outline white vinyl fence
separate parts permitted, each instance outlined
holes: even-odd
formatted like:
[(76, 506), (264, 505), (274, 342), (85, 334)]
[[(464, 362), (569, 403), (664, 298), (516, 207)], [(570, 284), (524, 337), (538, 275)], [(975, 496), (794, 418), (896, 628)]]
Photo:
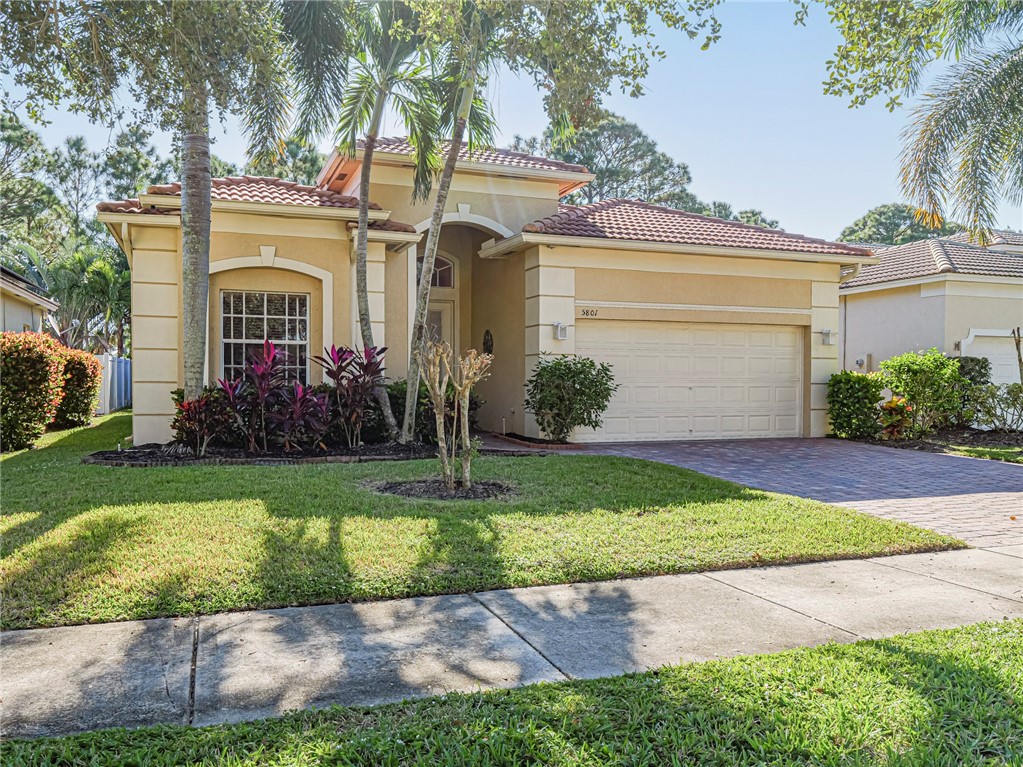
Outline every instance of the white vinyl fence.
[(132, 401), (131, 382), (131, 360), (108, 354), (95, 355), (102, 367), (101, 384), (96, 415), (104, 415), (116, 410), (130, 406)]

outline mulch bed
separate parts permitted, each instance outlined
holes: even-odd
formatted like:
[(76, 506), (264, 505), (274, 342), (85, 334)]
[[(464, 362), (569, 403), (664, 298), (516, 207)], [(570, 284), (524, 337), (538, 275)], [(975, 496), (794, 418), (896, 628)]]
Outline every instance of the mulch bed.
[(370, 485), (375, 491), (409, 498), (435, 500), (490, 500), (506, 498), (515, 494), (512, 487), (504, 483), (496, 481), (476, 481), (468, 490), (457, 486), (453, 491), (448, 489), (443, 480), (439, 479), (403, 481), (382, 483)]
[(574, 443), (561, 443), (539, 438), (522, 435), (513, 432), (505, 434), (492, 434), (496, 439), (513, 444), (536, 448), (541, 448), (555, 450), (578, 450), (585, 449), (585, 445)]
[(952, 447), (1003, 448), (1023, 448), (1023, 432), (988, 431), (969, 428), (951, 428), (940, 430), (925, 438), (892, 441), (864, 440), (869, 443), (895, 448), (915, 450), (934, 453), (946, 453)]
[[(167, 445), (152, 443), (122, 450), (99, 451), (83, 457), (82, 462), (87, 464), (117, 467), (161, 467), (215, 465), (293, 465), (414, 460), (436, 458), (437, 446), (421, 443), (405, 445), (390, 443), (364, 445), (357, 448), (335, 448), (305, 452), (272, 452), (252, 456), (242, 449), (210, 447), (204, 457), (198, 458), (177, 446), (173, 450)], [(480, 455), (521, 456), (536, 455), (535, 451), (483, 450)]]

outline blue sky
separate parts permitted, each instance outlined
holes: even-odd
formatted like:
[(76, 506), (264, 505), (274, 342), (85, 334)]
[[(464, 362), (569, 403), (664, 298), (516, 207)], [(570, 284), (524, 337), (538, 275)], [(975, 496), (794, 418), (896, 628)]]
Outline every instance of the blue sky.
[[(653, 66), (644, 98), (634, 99), (614, 93), (605, 105), (635, 122), (658, 142), (661, 149), (689, 165), (694, 179), (690, 189), (702, 199), (728, 201), (737, 209), (758, 207), (789, 231), (826, 238), (836, 238), (842, 228), (876, 205), (899, 200), (898, 175), (899, 136), (909, 117), (905, 111), (887, 112), (882, 99), (858, 109), (848, 109), (846, 100), (821, 94), (826, 64), (839, 39), (821, 7), (813, 7), (806, 27), (793, 26), (795, 6), (788, 2), (735, 2), (717, 10), (723, 24), (722, 39), (706, 52), (680, 34), (664, 32), (658, 39), (668, 56)], [(531, 82), (505, 74), (490, 86), (501, 130), (498, 145), (509, 144), (515, 134), (536, 135), (547, 125), (541, 101)], [(54, 123), (41, 130), (49, 145), (77, 132), (86, 135), (94, 149), (104, 147), (111, 134), (107, 128), (83, 124), (79, 117), (53, 114)], [(218, 128), (214, 152), (230, 161), (243, 163), (245, 140), (238, 133), (236, 121)], [(999, 226), (1023, 227), (1023, 209), (1005, 203), (1000, 208)], [(166, 150), (170, 137), (157, 136), (157, 143)]]

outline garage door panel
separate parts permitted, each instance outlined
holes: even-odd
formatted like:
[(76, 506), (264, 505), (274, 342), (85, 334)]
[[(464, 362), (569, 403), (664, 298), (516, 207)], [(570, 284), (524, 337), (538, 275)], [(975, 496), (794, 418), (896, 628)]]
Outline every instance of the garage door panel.
[(798, 436), (800, 429), (802, 357), (801, 328), (762, 328), (753, 326), (594, 320), (577, 323), (576, 352), (612, 365), (619, 386), (600, 430), (578, 430), (574, 438), (581, 441), (661, 440), (783, 436)]

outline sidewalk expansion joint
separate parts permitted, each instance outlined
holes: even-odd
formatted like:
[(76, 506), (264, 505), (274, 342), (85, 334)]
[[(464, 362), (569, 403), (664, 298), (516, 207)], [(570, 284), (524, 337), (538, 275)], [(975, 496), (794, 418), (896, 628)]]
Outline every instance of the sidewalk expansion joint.
[(977, 587), (945, 579), (932, 574), (911, 570), (879, 560), (870, 560), (871, 563), (879, 565), (902, 572), (923, 576), (939, 582), (966, 589), (984, 595), (1000, 599), (1005, 599), (1011, 601), (1023, 601), (1023, 572), (1021, 572), (1021, 588), (1018, 597), (1005, 596), (1004, 594), (993, 593)]
[(518, 630), (506, 620), (487, 605), (474, 593), (469, 593), (468, 596), (478, 603), (482, 608), (492, 615), (504, 625), (522, 641), (542, 658), (564, 678), (570, 680), (575, 678), (561, 668), (549, 657), (535, 645), (531, 642)]
[(850, 635), (858, 640), (866, 639), (867, 638), (847, 628), (829, 622), (810, 614), (768, 598), (764, 596), (719, 579), (715, 577), (713, 572), (705, 572), (700, 574), (718, 583), (722, 584), (753, 597), (802, 616)]
[(193, 628), (188, 699), (188, 708), (187, 725), (192, 726), (194, 718), (195, 706), (196, 678), (197, 661), (199, 638), (199, 616), (193, 617)]

